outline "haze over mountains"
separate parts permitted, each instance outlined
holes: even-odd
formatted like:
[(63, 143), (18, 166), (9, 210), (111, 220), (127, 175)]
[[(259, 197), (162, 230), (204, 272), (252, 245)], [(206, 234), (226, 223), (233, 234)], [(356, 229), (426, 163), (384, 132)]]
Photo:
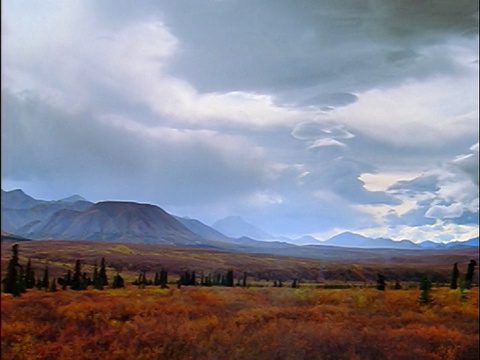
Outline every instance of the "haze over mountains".
[(346, 247), (366, 248), (425, 249), (453, 248), (478, 246), (478, 237), (465, 242), (454, 242), (447, 244), (440, 244), (429, 241), (417, 244), (408, 240), (396, 241), (381, 238), (373, 239), (349, 232), (342, 233), (322, 242), (310, 236), (305, 236), (299, 239), (291, 239), (284, 237), (277, 238), (246, 222), (242, 218), (233, 216), (222, 219), (209, 226), (197, 220), (175, 216), (154, 205), (130, 202), (108, 201), (92, 203), (77, 195), (55, 201), (36, 200), (20, 190), (2, 191), (2, 204), (1, 227), (2, 235), (16, 236), (33, 239), (94, 240), (115, 241), (152, 244), (171, 244), (175, 245), (213, 247), (234, 250), (278, 253), (295, 251), (306, 252), (307, 248)]

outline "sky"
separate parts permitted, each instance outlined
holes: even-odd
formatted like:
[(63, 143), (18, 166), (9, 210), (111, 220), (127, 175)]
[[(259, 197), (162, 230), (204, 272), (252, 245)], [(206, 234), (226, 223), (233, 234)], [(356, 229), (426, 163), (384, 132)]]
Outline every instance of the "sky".
[(479, 32), (478, 1), (301, 0), (112, 1), (35, 1), (7, 0), (1, 2), (1, 174), (3, 190), (21, 189), (37, 199), (55, 200), (78, 194), (91, 201), (117, 200), (156, 204), (174, 215), (197, 219), (209, 225), (227, 216), (237, 216), (275, 236), (297, 237), (308, 234), (322, 240), (347, 230), (372, 237), (438, 241), (465, 240), (478, 236), (479, 184)]

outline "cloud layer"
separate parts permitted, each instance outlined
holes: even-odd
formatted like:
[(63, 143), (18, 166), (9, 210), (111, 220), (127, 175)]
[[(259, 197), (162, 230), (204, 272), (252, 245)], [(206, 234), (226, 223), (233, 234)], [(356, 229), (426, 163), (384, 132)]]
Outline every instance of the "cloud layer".
[[(466, 239), (478, 233), (478, 2), (440, 3), (434, 7), (415, 2), (362, 1), (358, 2), (305, 1), (300, 5), (286, 1), (126, 2), (73, 1), (69, 3), (5, 1), (2, 8), (2, 188), (7, 189), (20, 187), (33, 196), (54, 199), (77, 193), (93, 201), (119, 199), (154, 203), (178, 215), (196, 218), (209, 223), (227, 215), (238, 215), (271, 233), (281, 235), (316, 234), (319, 238), (344, 230), (415, 240), (437, 240)], [(375, 176), (377, 187), (372, 190), (368, 175)]]

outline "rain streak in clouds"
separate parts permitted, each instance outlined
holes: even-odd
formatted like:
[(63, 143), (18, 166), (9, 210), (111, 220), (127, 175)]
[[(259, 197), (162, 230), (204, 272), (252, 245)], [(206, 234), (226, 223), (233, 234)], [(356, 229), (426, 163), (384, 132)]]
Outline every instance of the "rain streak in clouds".
[(478, 1), (438, 2), (435, 6), (409, 1), (303, 1), (299, 3), (288, 1), (111, 1), (33, 2), (9, 0), (2, 3), (2, 189), (20, 188), (35, 198), (58, 199), (77, 193), (92, 201), (123, 200), (154, 203), (174, 214), (198, 219), (208, 224), (230, 215), (238, 215), (274, 235), (297, 236), (311, 234), (320, 240), (346, 230), (374, 237), (436, 241), (465, 240), (478, 235)]

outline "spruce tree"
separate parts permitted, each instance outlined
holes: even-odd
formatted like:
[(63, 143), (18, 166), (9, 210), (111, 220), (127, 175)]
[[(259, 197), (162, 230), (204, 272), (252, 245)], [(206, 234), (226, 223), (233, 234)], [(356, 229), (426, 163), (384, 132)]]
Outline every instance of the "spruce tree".
[(120, 288), (124, 288), (125, 287), (124, 282), (124, 280), (118, 272), (113, 278), (112, 287), (112, 288), (116, 289)]
[(50, 289), (49, 288), (49, 275), (48, 266), (46, 266), (44, 270), (43, 278), (42, 283), (42, 288), (44, 288), (46, 290)]
[(72, 271), (69, 269), (67, 272), (65, 282), (66, 280), (66, 286), (72, 286)]
[(106, 271), (106, 264), (105, 259), (106, 258), (102, 257), (100, 266), (99, 277), (100, 277), (102, 286), (106, 286), (108, 285), (108, 281)]
[(25, 286), (27, 289), (31, 289), (35, 287), (35, 275), (34, 270), (31, 264), (31, 260), (29, 259), (28, 259), (25, 271)]
[(418, 301), (421, 305), (425, 305), (431, 302), (430, 293), (430, 291), (432, 284), (431, 282), (425, 274), (421, 280), (420, 287), (421, 292)]
[(103, 290), (103, 282), (99, 274), (97, 265), (95, 262), (94, 266), (93, 277), (93, 285), (95, 289), (99, 290)]
[(19, 268), (18, 279), (18, 289), (20, 292), (21, 293), (25, 293), (26, 291), (26, 275), (24, 270), (23, 267), (21, 267)]
[(71, 280), (71, 289), (74, 290), (82, 290), (86, 289), (87, 285), (81, 271), (81, 265), (80, 260), (77, 259), (75, 265), (73, 276)]
[(234, 279), (233, 270), (228, 270), (226, 276), (225, 282), (225, 286), (232, 287), (234, 286)]
[(472, 285), (474, 274), (475, 266), (477, 265), (476, 261), (472, 259), (468, 265), (467, 270), (467, 272), (465, 276), (465, 287), (466, 289), (470, 289)]
[(384, 291), (386, 286), (385, 278), (381, 273), (377, 273), (377, 283), (376, 288), (379, 290)]
[(56, 280), (54, 277), (53, 279), (50, 283), (50, 285), (48, 289), (49, 292), (56, 292), (57, 290), (56, 284)]
[(454, 263), (452, 274), (452, 277), (450, 285), (450, 289), (457, 289), (458, 285), (459, 270), (458, 269), (458, 263)]
[(3, 285), (3, 292), (12, 294), (14, 296), (20, 296), (21, 292), (21, 286), (19, 286), (19, 270), (21, 267), (18, 261), (19, 260), (18, 253), (18, 249), (19, 245), (15, 243), (12, 247), (12, 256), (8, 263), (6, 275), (2, 281)]
[(167, 288), (168, 288), (167, 284), (168, 280), (168, 275), (167, 271), (162, 268), (160, 275), (160, 285), (162, 289)]

